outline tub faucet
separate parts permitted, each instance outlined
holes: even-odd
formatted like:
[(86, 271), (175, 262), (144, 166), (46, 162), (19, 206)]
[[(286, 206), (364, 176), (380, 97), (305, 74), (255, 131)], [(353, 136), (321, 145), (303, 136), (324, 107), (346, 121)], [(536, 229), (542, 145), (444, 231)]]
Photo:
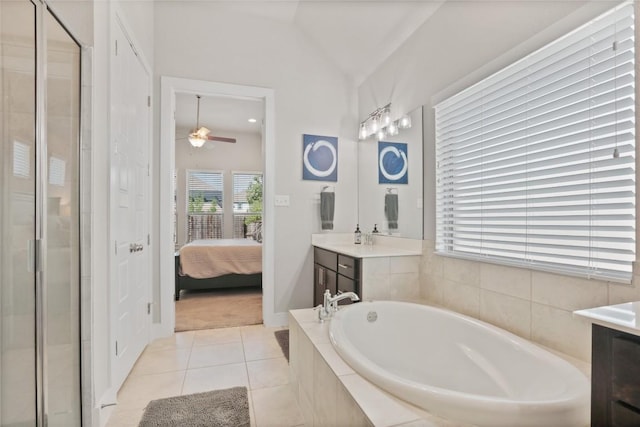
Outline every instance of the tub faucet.
[(323, 304), (318, 306), (314, 309), (318, 310), (318, 319), (321, 323), (326, 319), (331, 317), (333, 313), (338, 310), (338, 302), (344, 299), (350, 298), (352, 302), (353, 301), (358, 301), (361, 299), (353, 292), (345, 292), (339, 291), (336, 295), (332, 297), (330, 290), (326, 289), (323, 298)]

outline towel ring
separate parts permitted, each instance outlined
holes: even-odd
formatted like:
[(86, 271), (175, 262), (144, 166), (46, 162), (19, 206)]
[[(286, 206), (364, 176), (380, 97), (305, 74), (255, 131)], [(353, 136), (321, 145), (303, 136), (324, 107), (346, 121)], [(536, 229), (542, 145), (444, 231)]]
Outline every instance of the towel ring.
[(321, 192), (335, 192), (335, 190), (334, 186), (331, 186), (327, 185), (322, 188)]
[(387, 190), (387, 194), (396, 194), (398, 193), (398, 189), (394, 187), (387, 187), (386, 192)]

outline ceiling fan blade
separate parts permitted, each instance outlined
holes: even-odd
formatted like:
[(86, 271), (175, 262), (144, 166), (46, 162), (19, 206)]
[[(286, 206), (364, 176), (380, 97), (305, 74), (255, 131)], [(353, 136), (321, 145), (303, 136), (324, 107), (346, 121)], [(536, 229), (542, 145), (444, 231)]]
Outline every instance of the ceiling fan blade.
[(224, 137), (208, 135), (206, 138), (207, 139), (211, 141), (215, 141), (232, 143), (236, 143), (236, 139), (234, 138)]

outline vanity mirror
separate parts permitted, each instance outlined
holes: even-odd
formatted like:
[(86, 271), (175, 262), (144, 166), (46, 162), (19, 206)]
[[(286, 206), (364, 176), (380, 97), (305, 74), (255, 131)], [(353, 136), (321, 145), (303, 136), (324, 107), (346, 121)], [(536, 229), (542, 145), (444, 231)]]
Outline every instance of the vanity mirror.
[(364, 233), (372, 231), (375, 225), (380, 234), (408, 238), (423, 239), (423, 108), (419, 107), (407, 114), (411, 121), (411, 127), (402, 129), (394, 136), (387, 136), (379, 140), (375, 135), (358, 142), (358, 221), (361, 229)]

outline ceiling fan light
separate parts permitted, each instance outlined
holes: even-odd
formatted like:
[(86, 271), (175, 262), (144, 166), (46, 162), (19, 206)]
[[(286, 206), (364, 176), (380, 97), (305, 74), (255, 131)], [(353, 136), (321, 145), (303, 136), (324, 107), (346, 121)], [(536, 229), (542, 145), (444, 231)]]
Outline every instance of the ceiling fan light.
[(205, 127), (201, 127), (197, 129), (195, 133), (201, 138), (205, 139), (206, 137), (210, 132), (210, 130)]
[(204, 138), (197, 134), (193, 134), (188, 137), (189, 142), (192, 146), (196, 148), (199, 148), (203, 146), (206, 140)]

